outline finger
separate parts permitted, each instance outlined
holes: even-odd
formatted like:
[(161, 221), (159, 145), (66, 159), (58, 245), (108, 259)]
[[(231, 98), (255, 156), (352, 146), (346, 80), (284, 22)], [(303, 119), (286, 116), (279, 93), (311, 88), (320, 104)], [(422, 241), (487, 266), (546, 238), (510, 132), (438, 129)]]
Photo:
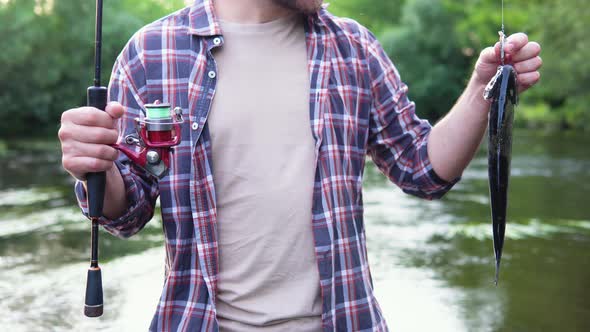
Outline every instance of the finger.
[[(496, 54), (496, 58), (498, 59), (497, 63), (501, 62), (501, 43), (499, 42), (495, 44), (494, 49)], [(504, 55), (504, 62), (511, 62), (512, 59), (510, 54), (505, 50)]]
[(502, 43), (498, 42), (494, 45), (494, 48), (495, 54), (498, 59), (500, 59), (501, 53), (501, 44)]
[(485, 64), (495, 64), (499, 63), (499, 53), (496, 53), (496, 51), (494, 47), (488, 47), (483, 50), (480, 55), (480, 61)]
[(518, 73), (525, 73), (534, 72), (540, 69), (542, 65), (542, 61), (541, 57), (537, 57), (516, 63), (514, 67)]
[(64, 156), (69, 157), (88, 157), (112, 161), (116, 161), (119, 155), (119, 151), (109, 145), (77, 142), (73, 141), (62, 144), (62, 152)]
[(94, 127), (114, 128), (114, 122), (112, 118), (106, 113), (102, 111), (92, 107), (83, 107), (75, 109), (69, 110), (62, 114), (62, 124), (65, 122), (71, 122), (78, 125)]
[(518, 79), (519, 89), (521, 92), (531, 87), (537, 83), (539, 82), (540, 78), (541, 77), (539, 72), (528, 72), (530, 73), (526, 73), (518, 75)]
[(96, 172), (107, 171), (112, 167), (113, 163), (112, 161), (88, 157), (77, 157), (73, 158), (62, 158), (62, 164), (64, 169), (69, 172), (76, 175), (84, 174), (92, 172)]
[(106, 106), (106, 111), (113, 119), (117, 119), (121, 118), (124, 114), (125, 110), (123, 106), (120, 103), (116, 102), (111, 102)]
[(533, 58), (537, 56), (541, 53), (541, 47), (538, 43), (534, 42), (530, 42), (522, 48), (519, 52), (515, 53), (514, 54), (513, 58), (514, 62), (518, 62), (526, 60)]
[(115, 144), (118, 139), (118, 133), (116, 129), (111, 129), (100, 127), (83, 126), (72, 123), (64, 123), (57, 134), (62, 142), (66, 142), (71, 140), (85, 143), (104, 144)]
[(507, 38), (506, 41), (505, 50), (508, 52), (513, 54), (517, 52), (525, 46), (528, 42), (528, 36), (524, 33), (515, 33)]

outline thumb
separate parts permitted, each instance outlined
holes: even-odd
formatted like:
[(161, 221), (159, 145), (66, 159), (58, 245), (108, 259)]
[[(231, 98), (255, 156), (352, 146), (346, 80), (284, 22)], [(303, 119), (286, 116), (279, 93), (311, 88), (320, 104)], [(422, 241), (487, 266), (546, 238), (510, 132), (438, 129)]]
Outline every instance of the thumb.
[(480, 59), (479, 59), (482, 64), (490, 64), (497, 65), (500, 61), (500, 42), (496, 43), (494, 47), (489, 47), (485, 49), (481, 52)]
[(105, 110), (113, 119), (118, 119), (124, 115), (125, 109), (120, 103), (116, 102), (110, 102), (107, 106)]

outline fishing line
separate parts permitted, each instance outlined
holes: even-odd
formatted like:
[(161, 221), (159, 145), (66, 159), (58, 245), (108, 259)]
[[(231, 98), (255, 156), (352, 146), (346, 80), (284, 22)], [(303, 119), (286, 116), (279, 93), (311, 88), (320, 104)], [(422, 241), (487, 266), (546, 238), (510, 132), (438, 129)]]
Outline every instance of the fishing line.
[(502, 7), (501, 11), (502, 17), (502, 32), (505, 32), (504, 25), (504, 0), (501, 1)]

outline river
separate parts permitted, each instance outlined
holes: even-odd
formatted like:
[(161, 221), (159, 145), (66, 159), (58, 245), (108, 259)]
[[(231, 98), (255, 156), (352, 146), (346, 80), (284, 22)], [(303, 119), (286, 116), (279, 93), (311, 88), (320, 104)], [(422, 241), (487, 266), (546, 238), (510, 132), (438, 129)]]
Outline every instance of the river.
[[(487, 180), (487, 163), (484, 146), (465, 173), (461, 182), (441, 201), (428, 202), (408, 196), (387, 181), (370, 163), (367, 167), (364, 190), (366, 226), (369, 257), (376, 294), (392, 331), (424, 331), (451, 332), (474, 331), (557, 331), (561, 332), (590, 331), (590, 137), (564, 133), (554, 134), (519, 131), (515, 138), (510, 188), (507, 232), (499, 286), (493, 284), (494, 268)], [(0, 143), (0, 326), (5, 331), (146, 331), (155, 308), (163, 282), (164, 249), (160, 218), (156, 218), (139, 234), (128, 240), (120, 240), (102, 232), (100, 249), (105, 293), (105, 315), (97, 320), (83, 317), (83, 299), (89, 252), (89, 227), (75, 206), (71, 180), (61, 169), (58, 142), (50, 141), (16, 141)]]

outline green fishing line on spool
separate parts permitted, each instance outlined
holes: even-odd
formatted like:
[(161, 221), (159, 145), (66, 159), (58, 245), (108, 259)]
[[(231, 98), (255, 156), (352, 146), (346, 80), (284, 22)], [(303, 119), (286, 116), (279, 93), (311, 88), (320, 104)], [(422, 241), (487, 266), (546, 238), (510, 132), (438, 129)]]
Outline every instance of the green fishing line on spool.
[(171, 117), (170, 106), (170, 105), (165, 104), (161, 104), (159, 105), (146, 105), (146, 118), (149, 119), (158, 120), (163, 119), (167, 119)]

